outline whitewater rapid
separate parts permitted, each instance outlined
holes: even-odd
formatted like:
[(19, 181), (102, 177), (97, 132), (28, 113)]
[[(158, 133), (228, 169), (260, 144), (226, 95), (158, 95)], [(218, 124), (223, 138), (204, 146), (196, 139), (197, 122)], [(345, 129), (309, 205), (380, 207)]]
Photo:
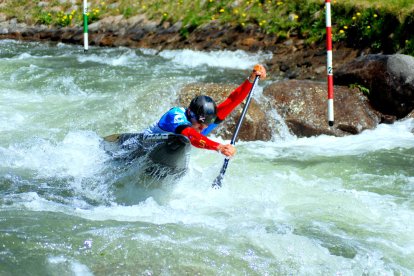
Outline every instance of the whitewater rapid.
[[(240, 51), (199, 52), (184, 50), (158, 52), (146, 49), (108, 48), (93, 48), (85, 55), (80, 46), (0, 41), (0, 214), (0, 274), (24, 274), (30, 271), (36, 275), (54, 275), (60, 273), (74, 275), (131, 274), (164, 275), (198, 274), (207, 275), (409, 275), (414, 269), (414, 198), (414, 120), (399, 121), (392, 125), (382, 125), (354, 136), (341, 137), (325, 136), (297, 138), (281, 125), (270, 141), (237, 141), (238, 154), (229, 163), (222, 189), (216, 190), (210, 187), (223, 163), (223, 157), (215, 152), (192, 148), (189, 172), (180, 179), (153, 180), (144, 176), (133, 165), (115, 166), (100, 145), (101, 137), (114, 133), (141, 131), (175, 103), (180, 87), (193, 82), (241, 83), (253, 65), (271, 58), (269, 53), (252, 54)], [(257, 102), (264, 101), (262, 93), (256, 93)], [(268, 85), (269, 81), (260, 83), (259, 92)], [(270, 114), (279, 122), (280, 118), (274, 111)], [(90, 241), (90, 248), (84, 245), (85, 241)]]

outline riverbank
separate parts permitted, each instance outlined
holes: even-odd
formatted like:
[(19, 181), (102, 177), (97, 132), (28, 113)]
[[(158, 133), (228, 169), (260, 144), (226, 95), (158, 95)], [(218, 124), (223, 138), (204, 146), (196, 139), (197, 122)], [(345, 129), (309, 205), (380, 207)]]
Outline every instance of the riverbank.
[[(159, 50), (166, 49), (188, 49), (208, 51), (219, 50), (235, 50), (239, 49), (251, 52), (263, 51), (272, 53), (274, 57), (267, 65), (272, 77), (280, 78), (325, 80), (326, 60), (325, 39), (325, 19), (324, 4), (319, 1), (188, 1), (166, 2), (161, 5), (158, 1), (131, 1), (127, 0), (113, 1), (103, 1), (89, 0), (88, 9), (90, 45), (114, 47), (118, 46), (151, 48)], [(332, 1), (334, 61), (334, 69), (362, 54), (376, 53), (395, 54), (393, 53), (414, 54), (414, 38), (409, 35), (414, 32), (413, 6), (403, 1), (381, 4), (364, 1), (355, 2), (350, 0), (339, 3)], [(83, 2), (79, 0), (46, 1), (19, 1), (11, 0), (0, 4), (0, 38), (43, 41), (60, 41), (73, 44), (83, 44)]]
[[(314, 0), (306, 1), (294, 0), (290, 1), (262, 0), (236, 1), (232, 0), (216, 1), (194, 1), (190, 0), (168, 1), (148, 0), (144, 1), (120, 0), (88, 0), (87, 19), (90, 24), (109, 17), (120, 17), (127, 20), (139, 16), (144, 16), (158, 25), (163, 24), (175, 25), (175, 30), (184, 41), (196, 30), (208, 25), (225, 26), (230, 32), (232, 27), (241, 32), (249, 32), (253, 29), (264, 35), (276, 37), (279, 43), (297, 37), (303, 40), (306, 45), (322, 43), (325, 39), (325, 1)], [(414, 38), (410, 35), (414, 29), (414, 5), (404, 0), (396, 0), (383, 3), (370, 0), (353, 0), (339, 1), (331, 0), (332, 30), (334, 42), (343, 43), (353, 48), (371, 48), (378, 52), (389, 54), (398, 52), (404, 54), (414, 54)], [(1, 16), (8, 20), (15, 19), (20, 23), (25, 23), (29, 25), (45, 25), (50, 28), (67, 27), (82, 27), (84, 19), (84, 9), (82, 0), (61, 0), (57, 1), (47, 0), (40, 1), (16, 0), (9, 0), (5, 2), (0, 2)]]
[[(163, 23), (149, 20), (144, 16), (137, 16), (126, 19), (122, 16), (110, 16), (89, 25), (89, 38), (91, 46), (117, 47), (122, 46), (134, 48), (151, 48), (160, 51), (164, 49), (187, 49), (208, 51), (221, 50), (244, 50), (250, 52), (272, 52), (273, 58), (266, 63), (271, 78), (307, 79), (324, 80), (326, 76), (326, 51), (324, 43), (308, 45), (303, 39), (293, 36), (285, 40), (280, 40), (276, 35), (266, 35), (256, 28), (251, 28), (247, 30), (241, 30), (230, 25), (222, 26), (215, 22), (201, 26), (195, 30), (185, 39), (179, 34), (180, 24)], [(45, 25), (31, 25), (24, 23), (19, 23), (16, 19), (0, 21), (0, 39), (12, 39), (30, 41), (60, 42), (83, 45), (83, 29), (79, 27), (65, 27), (51, 28)], [(334, 67), (338, 67), (360, 55), (371, 53), (372, 49), (354, 49), (346, 46), (342, 43), (334, 44)]]

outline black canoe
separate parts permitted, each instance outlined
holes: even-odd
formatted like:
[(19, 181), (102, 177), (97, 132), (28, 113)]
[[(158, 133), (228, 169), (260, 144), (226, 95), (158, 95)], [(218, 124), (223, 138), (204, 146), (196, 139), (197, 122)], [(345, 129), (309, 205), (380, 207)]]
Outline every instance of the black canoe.
[(145, 156), (147, 165), (145, 170), (150, 173), (159, 176), (182, 174), (187, 170), (190, 154), (191, 145), (189, 139), (182, 135), (169, 133), (167, 134), (155, 134), (133, 133), (126, 133), (122, 134), (115, 134), (104, 137), (103, 144), (105, 151), (118, 160), (124, 160), (129, 162)]

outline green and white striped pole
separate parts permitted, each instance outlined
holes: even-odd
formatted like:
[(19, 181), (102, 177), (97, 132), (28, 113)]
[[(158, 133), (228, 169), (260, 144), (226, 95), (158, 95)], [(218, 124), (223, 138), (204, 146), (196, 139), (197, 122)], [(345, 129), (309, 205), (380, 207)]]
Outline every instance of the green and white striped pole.
[(88, 51), (88, 17), (87, 12), (88, 14), (87, 0), (84, 0), (83, 3), (83, 12), (84, 30), (84, 50), (85, 52)]

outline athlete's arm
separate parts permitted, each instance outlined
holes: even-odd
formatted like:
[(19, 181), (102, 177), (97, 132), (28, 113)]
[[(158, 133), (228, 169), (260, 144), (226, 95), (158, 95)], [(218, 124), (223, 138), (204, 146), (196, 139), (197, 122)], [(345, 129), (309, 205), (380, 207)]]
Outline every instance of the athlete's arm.
[(198, 132), (192, 127), (186, 126), (188, 127), (182, 128), (177, 128), (176, 133), (178, 133), (188, 137), (192, 145), (196, 147), (201, 148), (218, 151), (228, 157), (232, 156), (236, 153), (236, 149), (233, 145), (229, 144), (225, 145), (218, 143), (210, 139), (203, 135)]
[(266, 70), (263, 66), (258, 64), (254, 66), (254, 68), (249, 77), (248, 80), (246, 80), (237, 88), (231, 93), (227, 99), (218, 105), (217, 110), (217, 116), (218, 122), (223, 121), (234, 109), (237, 106), (246, 98), (252, 88), (253, 82), (256, 76), (260, 76), (261, 81), (266, 78)]
[(180, 133), (181, 134), (189, 138), (190, 141), (192, 145), (198, 148), (203, 148), (211, 150), (218, 150), (218, 147), (220, 144), (212, 140), (211, 140), (198, 132), (192, 127), (187, 127), (183, 129), (182, 129)]
[(217, 118), (222, 121), (233, 111), (236, 106), (237, 106), (245, 99), (249, 92), (252, 87), (252, 83), (250, 83), (250, 81), (246, 79), (245, 81), (230, 94), (229, 97), (217, 106)]

